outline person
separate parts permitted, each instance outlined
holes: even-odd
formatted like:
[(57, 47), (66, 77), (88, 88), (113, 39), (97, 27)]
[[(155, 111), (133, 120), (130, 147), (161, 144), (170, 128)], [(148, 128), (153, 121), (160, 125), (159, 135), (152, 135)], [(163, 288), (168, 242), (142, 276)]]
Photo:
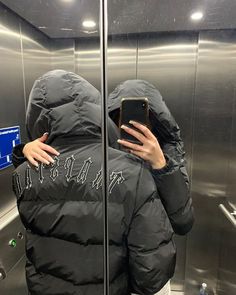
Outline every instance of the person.
[(180, 128), (171, 114), (164, 101), (159, 91), (150, 83), (144, 80), (128, 80), (121, 83), (110, 93), (108, 100), (108, 107), (109, 115), (114, 122), (118, 125), (121, 102), (122, 98), (127, 97), (147, 97), (149, 104), (149, 117), (151, 130), (144, 126), (135, 122), (131, 122), (137, 131), (126, 126), (122, 126), (124, 130), (138, 139), (142, 144), (142, 146), (130, 143), (121, 139), (118, 140), (120, 144), (132, 153), (146, 161), (150, 164), (150, 170), (154, 179), (163, 204), (175, 233), (179, 235), (185, 235), (190, 231), (194, 223), (194, 211), (189, 189), (189, 181), (186, 165), (184, 145), (180, 135)]
[[(108, 103), (109, 115), (118, 126), (120, 114), (121, 100), (126, 97), (147, 97), (149, 104), (149, 118), (151, 131), (145, 126), (133, 121), (130, 122), (134, 128), (130, 128), (127, 126), (120, 126), (127, 132), (132, 135), (140, 141), (143, 145), (137, 145), (121, 139), (117, 141), (130, 152), (148, 162), (151, 167), (151, 172), (154, 179), (161, 199), (175, 233), (181, 235), (187, 234), (192, 228), (194, 221), (194, 215), (191, 197), (189, 191), (189, 181), (185, 163), (183, 142), (180, 136), (180, 129), (163, 100), (159, 91), (150, 83), (144, 80), (139, 80), (128, 80), (119, 84), (109, 96)], [(157, 294), (160, 295), (170, 295), (170, 280)]]
[[(101, 137), (101, 117), (100, 94), (92, 85), (76, 74), (60, 70), (55, 70), (45, 74), (35, 82), (31, 92), (27, 112), (27, 129), (30, 140), (35, 140), (48, 131), (47, 142), (57, 153), (51, 165), (40, 164), (36, 167), (25, 161), (15, 169), (13, 176), (13, 189), (16, 195), (19, 213), (27, 233), (26, 246), (26, 276), (29, 293), (37, 295), (70, 294), (103, 294), (103, 235), (101, 159), (98, 155), (102, 154)], [(134, 155), (109, 147), (109, 164), (110, 172), (108, 216), (109, 220), (110, 272), (110, 295), (127, 295), (131, 293), (143, 295), (154, 294), (160, 290), (173, 275), (175, 266), (175, 248), (173, 240), (173, 231), (167, 215), (164, 209), (153, 178), (145, 162)]]

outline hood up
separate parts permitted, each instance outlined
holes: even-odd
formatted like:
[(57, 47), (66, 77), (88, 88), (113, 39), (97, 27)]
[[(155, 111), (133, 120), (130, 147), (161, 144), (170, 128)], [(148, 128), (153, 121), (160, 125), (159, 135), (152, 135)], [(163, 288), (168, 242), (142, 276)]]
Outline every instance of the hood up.
[(44, 132), (49, 132), (48, 144), (56, 137), (60, 136), (64, 137), (71, 136), (87, 136), (100, 137), (101, 131), (101, 118), (100, 95), (99, 91), (83, 78), (73, 73), (62, 70), (54, 70), (45, 74), (35, 81), (30, 95), (26, 118), (26, 126), (29, 138), (33, 140), (41, 136)]
[(114, 91), (109, 95), (108, 104), (108, 109), (110, 117), (114, 119), (119, 111), (121, 104), (121, 99), (127, 97), (147, 97), (149, 102), (150, 114), (150, 122), (152, 127), (152, 131), (158, 140), (162, 148), (164, 153), (170, 156), (179, 164), (184, 162), (184, 153), (183, 144), (182, 140), (180, 136), (180, 131), (179, 127), (170, 112), (162, 98), (160, 93), (153, 85), (146, 81), (142, 80), (127, 80), (116, 87)]

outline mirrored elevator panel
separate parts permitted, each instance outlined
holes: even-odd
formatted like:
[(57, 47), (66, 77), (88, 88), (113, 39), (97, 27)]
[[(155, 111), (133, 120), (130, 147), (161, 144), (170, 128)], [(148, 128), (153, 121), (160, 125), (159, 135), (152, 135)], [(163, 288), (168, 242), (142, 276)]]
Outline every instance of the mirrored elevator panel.
[(190, 191), (195, 211), (195, 224), (190, 233), (183, 237), (176, 235), (175, 240), (177, 248), (177, 261), (175, 274), (171, 281), (172, 294), (199, 295), (202, 282), (207, 284), (206, 294), (235, 294), (236, 288), (234, 260), (235, 246), (235, 192), (234, 188), (235, 170), (234, 140), (235, 128), (235, 30), (236, 26), (234, 14), (235, 7), (235, 1), (182, 1), (181, 5), (176, 1), (126, 1), (110, 0), (108, 4), (108, 34), (109, 38), (108, 47), (108, 87), (110, 92), (127, 80), (134, 79), (145, 80), (153, 84), (160, 92), (167, 106), (179, 125), (186, 154), (186, 165), (190, 181)]
[[(177, 250), (177, 260), (174, 276), (170, 279), (171, 295), (236, 295), (236, 236), (236, 197), (235, 193), (236, 159), (235, 149), (236, 137), (236, 2), (232, 0), (107, 0), (107, 10), (104, 15), (108, 20), (107, 46), (101, 49), (101, 32), (104, 28), (101, 22), (100, 5), (104, 0), (0, 0), (0, 136), (9, 127), (19, 127), (21, 143), (29, 142), (25, 126), (27, 105), (34, 81), (49, 71), (60, 69), (77, 74), (88, 81), (99, 91), (104, 90), (101, 86), (102, 77), (106, 71), (107, 97), (101, 97), (106, 107), (111, 93), (127, 80), (145, 80), (157, 89), (180, 128), (180, 134), (184, 144), (186, 169), (188, 173), (190, 194), (193, 201), (195, 220), (194, 226), (188, 234), (181, 236), (175, 233), (174, 238)], [(81, 174), (75, 175), (70, 168), (77, 167), (76, 158), (68, 157), (66, 163), (61, 160), (59, 173), (74, 177), (80, 184), (89, 178), (89, 189), (85, 192), (95, 191), (95, 198), (89, 203), (96, 207), (93, 221), (97, 229), (95, 235), (109, 243), (109, 262), (104, 265), (104, 243), (100, 243), (94, 259), (92, 247), (90, 253), (83, 256), (83, 262), (75, 254), (72, 263), (76, 261), (76, 267), (69, 281), (75, 282), (78, 275), (82, 276), (91, 270), (88, 266), (91, 260), (96, 263), (98, 273), (92, 294), (117, 295), (117, 285), (124, 281), (123, 271), (129, 273), (128, 252), (120, 250), (119, 244), (126, 243), (126, 231), (121, 242), (120, 234), (127, 225), (124, 206), (119, 202), (121, 195), (127, 201), (136, 190), (127, 185), (127, 179), (134, 177), (135, 168), (122, 170), (120, 157), (117, 162), (109, 155), (107, 164), (103, 162), (104, 151), (108, 146), (95, 148), (93, 157), (87, 156), (79, 165)], [(5, 158), (10, 166), (0, 170), (0, 295), (28, 295), (25, 271), (29, 262), (25, 254), (26, 230), (18, 214), (15, 195), (12, 191), (12, 173), (14, 169), (9, 154)], [(71, 212), (60, 204), (52, 232), (68, 213), (72, 213), (68, 229), (73, 225), (86, 236), (91, 227), (86, 227), (87, 220), (80, 220), (81, 206), (76, 207), (74, 203), (69, 205)], [(114, 113), (108, 115), (108, 142), (115, 155), (118, 149), (124, 157), (131, 158), (130, 152), (122, 148), (116, 141), (120, 138), (119, 117)], [(101, 115), (105, 113), (98, 107), (97, 111), (89, 110), (87, 114), (98, 121), (100, 132), (95, 145), (101, 145), (106, 129)], [(102, 185), (103, 164), (108, 169), (107, 205), (102, 203), (105, 189)], [(57, 276), (58, 267), (53, 274), (56, 282), (52, 287), (59, 286), (61, 294), (69, 293), (66, 283)], [(55, 250), (35, 239), (32, 247), (39, 245), (45, 249), (45, 256)], [(80, 287), (75, 283), (74, 294), (85, 295), (86, 279)], [(109, 291), (103, 285), (103, 272), (106, 268), (110, 277)], [(97, 240), (93, 238), (84, 243), (79, 240), (74, 248), (76, 253), (81, 245), (96, 244)], [(122, 258), (117, 276), (113, 274), (118, 256)], [(107, 58), (107, 68), (101, 66), (101, 54)], [(62, 248), (59, 259), (66, 257), (68, 248)], [(108, 217), (108, 236), (104, 237), (104, 227)], [(41, 290), (37, 294), (52, 294), (52, 289)], [(145, 244), (145, 232), (139, 232), (140, 241)], [(0, 156), (2, 160), (6, 145), (1, 145)], [(201, 288), (203, 283), (207, 284), (205, 294)], [(98, 160), (101, 165), (98, 170), (94, 168)], [(57, 240), (61, 241), (66, 237), (66, 233)], [(55, 247), (59, 249), (61, 244), (56, 242)], [(172, 189), (174, 199), (178, 197)], [(90, 210), (84, 210), (85, 216)], [(87, 155), (87, 148), (82, 151)], [(27, 232), (30, 239), (32, 233)], [(130, 278), (126, 277), (127, 285)]]
[[(30, 141), (25, 128), (27, 107), (31, 90), (35, 82), (48, 72), (54, 70), (62, 70), (77, 74), (91, 83), (91, 87), (100, 88), (100, 72), (99, 27), (99, 1), (68, 1), (64, 0), (48, 1), (30, 1), (26, 0), (16, 1), (4, 1), (0, 2), (0, 61), (1, 67), (0, 90), (0, 122), (1, 136), (11, 127), (16, 126), (20, 131), (20, 141), (24, 144)], [(32, 263), (25, 254), (25, 250), (31, 247), (31, 242), (36, 248), (40, 240), (45, 239), (41, 250), (53, 253), (63, 240), (57, 237), (58, 243), (54, 245), (54, 251), (47, 243), (47, 237), (38, 232), (30, 232), (30, 228), (25, 228), (26, 220), (19, 217), (15, 196), (12, 190), (12, 175), (14, 168), (11, 164), (11, 155), (7, 155), (8, 167), (0, 170), (0, 294), (5, 295), (17, 294), (22, 295), (28, 294), (25, 270), (32, 276), (36, 276), (33, 270)], [(103, 242), (101, 242), (96, 252), (99, 277), (98, 289), (103, 293)], [(54, 288), (60, 288), (61, 295), (69, 287), (59, 276), (55, 267), (44, 274), (54, 280)], [(59, 158), (56, 169), (61, 169), (63, 175), (65, 173), (71, 157), (65, 164)], [(97, 234), (103, 241), (102, 213), (97, 224)], [(1, 140), (0, 156), (2, 161), (7, 143)], [(99, 108), (95, 110), (94, 116), (100, 118), (102, 112)], [(30, 175), (26, 174), (25, 178), (29, 185), (32, 185)], [(61, 251), (65, 254), (70, 242), (66, 243)], [(97, 145), (101, 143), (101, 127), (100, 134), (97, 139)], [(101, 156), (98, 150), (95, 155), (100, 162)], [(75, 289), (80, 293), (83, 286), (78, 285)], [(43, 279), (40, 293), (50, 292), (43, 289)], [(93, 27), (86, 25), (86, 21), (93, 22)], [(12, 142), (9, 148), (13, 149), (17, 142)], [(74, 251), (84, 247), (81, 242)], [(74, 214), (79, 217), (79, 205)], [(90, 177), (97, 177), (95, 169)], [(83, 163), (77, 163), (81, 169), (84, 169)], [(80, 261), (85, 272), (86, 264)], [(27, 171), (32, 171), (33, 167), (28, 166)], [(99, 92), (96, 92), (96, 100), (99, 99)], [(56, 170), (53, 179), (58, 175)], [(46, 169), (43, 165), (41, 172)], [(89, 44), (96, 44), (90, 48)], [(40, 181), (44, 182), (44, 175)], [(40, 237), (37, 241), (34, 236)], [(44, 97), (48, 95), (45, 90)], [(102, 207), (102, 199), (99, 206)]]

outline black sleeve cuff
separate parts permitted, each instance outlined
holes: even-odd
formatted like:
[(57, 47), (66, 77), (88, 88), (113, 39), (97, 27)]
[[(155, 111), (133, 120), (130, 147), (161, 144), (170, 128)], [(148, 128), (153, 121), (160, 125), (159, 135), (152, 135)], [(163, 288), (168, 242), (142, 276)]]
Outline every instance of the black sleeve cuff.
[(26, 157), (25, 159), (23, 152), (23, 149), (25, 145), (26, 144), (20, 144), (18, 145), (13, 148), (12, 157), (12, 162), (15, 168), (16, 168), (24, 162), (26, 161)]
[(166, 164), (163, 168), (159, 169), (153, 169), (151, 170), (153, 177), (171, 173), (173, 171), (174, 165), (173, 160), (166, 154), (164, 154), (166, 160)]

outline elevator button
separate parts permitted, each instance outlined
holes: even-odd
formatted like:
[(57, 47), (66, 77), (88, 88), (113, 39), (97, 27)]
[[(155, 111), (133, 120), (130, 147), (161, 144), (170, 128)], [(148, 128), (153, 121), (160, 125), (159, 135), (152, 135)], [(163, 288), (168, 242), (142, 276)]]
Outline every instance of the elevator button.
[(19, 239), (23, 239), (24, 237), (23, 233), (22, 232), (18, 232), (17, 236)]
[(10, 247), (14, 248), (18, 245), (17, 244), (15, 239), (11, 239), (8, 244)]

